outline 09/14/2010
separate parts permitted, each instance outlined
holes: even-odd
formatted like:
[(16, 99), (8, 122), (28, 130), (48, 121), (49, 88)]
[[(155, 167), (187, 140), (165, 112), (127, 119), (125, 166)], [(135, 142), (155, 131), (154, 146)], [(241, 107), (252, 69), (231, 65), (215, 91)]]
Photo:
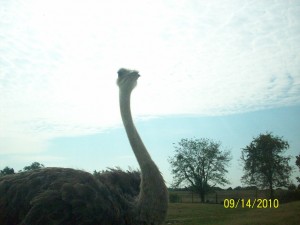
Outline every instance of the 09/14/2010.
[(226, 208), (233, 209), (238, 207), (245, 208), (261, 208), (259, 209), (265, 208), (278, 208), (279, 206), (279, 200), (277, 199), (252, 199), (254, 200), (249, 199), (245, 200), (246, 199), (224, 199), (224, 208)]

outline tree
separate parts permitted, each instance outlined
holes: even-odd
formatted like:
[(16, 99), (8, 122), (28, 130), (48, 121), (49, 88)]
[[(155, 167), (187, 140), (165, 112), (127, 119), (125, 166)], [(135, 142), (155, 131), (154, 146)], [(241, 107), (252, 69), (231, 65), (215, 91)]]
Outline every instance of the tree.
[(38, 163), (40, 162), (34, 162), (29, 166), (25, 166), (23, 170), (26, 171), (27, 171), (43, 168), (44, 166), (45, 165)]
[(2, 170), (0, 170), (0, 176), (6, 175), (13, 174), (15, 173), (13, 168), (11, 168), (7, 166)]
[(174, 186), (177, 187), (183, 183), (187, 183), (191, 185), (192, 189), (196, 191), (200, 196), (202, 202), (206, 201), (205, 200), (205, 195), (211, 186), (228, 184), (230, 182), (225, 178), (225, 174), (228, 172), (226, 168), (231, 158), (229, 151), (220, 151), (221, 142), (217, 142), (207, 139), (182, 139), (175, 148), (175, 156), (168, 158), (172, 168), (172, 172), (174, 180)]
[(288, 185), (288, 190), (291, 191), (295, 191), (297, 188), (295, 184), (292, 183)]
[[(299, 169), (300, 172), (300, 153), (297, 157), (296, 155), (296, 165)], [(300, 177), (296, 177), (297, 181), (300, 183)], [(300, 185), (300, 184), (299, 184), (299, 185)]]
[(273, 199), (274, 197), (274, 187), (287, 187), (289, 184), (289, 178), (293, 169), (289, 165), (290, 156), (284, 156), (283, 153), (289, 148), (289, 144), (281, 137), (276, 136), (271, 133), (267, 132), (266, 134), (261, 134), (257, 137), (253, 139), (251, 143), (242, 150), (242, 154), (241, 158), (244, 165), (244, 174), (241, 179), (243, 183), (250, 185), (254, 184), (262, 188), (269, 188), (270, 192), (270, 198)]

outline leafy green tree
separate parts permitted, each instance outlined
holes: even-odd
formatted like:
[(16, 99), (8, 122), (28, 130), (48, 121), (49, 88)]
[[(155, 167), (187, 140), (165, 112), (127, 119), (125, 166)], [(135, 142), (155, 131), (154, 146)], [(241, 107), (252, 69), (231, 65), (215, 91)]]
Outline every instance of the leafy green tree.
[(25, 166), (23, 170), (26, 171), (27, 171), (43, 168), (44, 166), (44, 165), (38, 162), (34, 162), (29, 166)]
[(13, 168), (11, 168), (7, 166), (2, 170), (0, 170), (0, 176), (6, 175), (13, 174), (15, 173)]
[(289, 184), (289, 178), (292, 172), (292, 168), (289, 164), (290, 157), (283, 155), (285, 151), (289, 148), (289, 144), (282, 137), (276, 136), (271, 133), (267, 132), (266, 134), (261, 134), (257, 137), (253, 139), (251, 143), (242, 150), (242, 154), (241, 158), (244, 165), (244, 174), (241, 180), (244, 184), (252, 185), (256, 185), (262, 188), (269, 188), (270, 192), (270, 198), (274, 199), (274, 187), (287, 187)]
[(295, 184), (291, 183), (290, 185), (289, 183), (288, 190), (291, 191), (295, 191), (297, 188)]
[[(299, 169), (300, 172), (300, 153), (297, 157), (296, 155), (296, 165)], [(300, 177), (296, 177), (297, 180), (300, 184)]]
[(230, 151), (220, 151), (221, 143), (219, 142), (215, 142), (211, 140), (207, 139), (182, 139), (175, 148), (175, 156), (168, 158), (172, 168), (172, 172), (174, 180), (174, 186), (177, 187), (181, 184), (184, 183), (191, 185), (192, 189), (196, 191), (200, 196), (202, 202), (206, 201), (205, 200), (205, 196), (211, 186), (229, 184), (229, 181), (225, 178), (225, 174), (228, 172), (226, 168), (231, 160)]

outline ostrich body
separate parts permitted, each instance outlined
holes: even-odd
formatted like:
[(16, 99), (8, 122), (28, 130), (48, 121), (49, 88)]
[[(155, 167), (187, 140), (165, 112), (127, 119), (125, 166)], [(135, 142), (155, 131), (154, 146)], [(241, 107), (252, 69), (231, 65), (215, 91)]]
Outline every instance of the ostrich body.
[(120, 110), (122, 119), (129, 141), (140, 167), (141, 175), (140, 190), (127, 192), (123, 191), (120, 187), (123, 182), (113, 181), (109, 180), (113, 177), (116, 179), (131, 175), (113, 170), (104, 177), (97, 177), (83, 171), (66, 168), (46, 168), (4, 176), (0, 178), (0, 224), (11, 225), (51, 225), (67, 225), (72, 224), (77, 225), (156, 225), (163, 224), (167, 213), (168, 197), (167, 189), (162, 176), (146, 149), (133, 123), (130, 107), (130, 98), (132, 90), (136, 86), (139, 75), (136, 70), (120, 69), (118, 72), (118, 78), (117, 82), (119, 89)]

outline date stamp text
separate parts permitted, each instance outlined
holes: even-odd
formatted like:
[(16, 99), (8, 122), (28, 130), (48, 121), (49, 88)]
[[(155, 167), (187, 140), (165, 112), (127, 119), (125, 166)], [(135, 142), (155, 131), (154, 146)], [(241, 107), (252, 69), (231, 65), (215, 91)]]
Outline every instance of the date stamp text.
[(279, 206), (279, 200), (277, 199), (259, 199), (261, 198), (255, 199), (243, 199), (239, 198), (241, 199), (224, 199), (224, 208), (228, 209), (232, 209), (240, 207), (241, 208), (256, 208), (260, 209), (273, 208), (278, 208)]

